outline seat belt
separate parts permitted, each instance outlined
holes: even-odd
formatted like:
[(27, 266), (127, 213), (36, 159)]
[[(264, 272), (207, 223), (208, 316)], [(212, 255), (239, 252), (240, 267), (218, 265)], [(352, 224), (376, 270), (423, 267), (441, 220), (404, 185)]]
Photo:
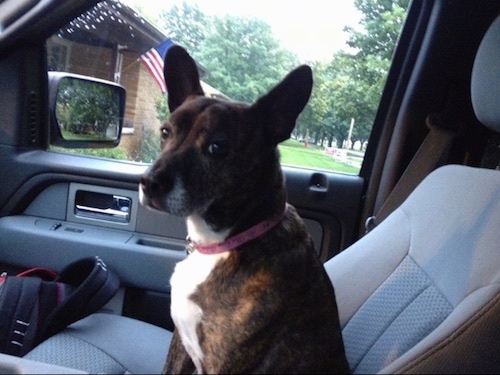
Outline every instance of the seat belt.
[(460, 124), (454, 127), (446, 126), (440, 121), (441, 115), (431, 114), (426, 117), (426, 124), (429, 129), (429, 132), (400, 178), (376, 215), (368, 218), (365, 223), (365, 229), (367, 233), (386, 218), (389, 214), (399, 206), (422, 180), (432, 171), (444, 163), (451, 147), (453, 139), (458, 135)]

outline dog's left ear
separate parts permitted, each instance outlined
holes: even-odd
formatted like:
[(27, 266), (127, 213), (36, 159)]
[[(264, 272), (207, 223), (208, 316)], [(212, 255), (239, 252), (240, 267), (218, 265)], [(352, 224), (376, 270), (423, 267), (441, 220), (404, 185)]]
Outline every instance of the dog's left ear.
[(170, 112), (172, 112), (186, 100), (190, 95), (204, 95), (201, 85), (197, 66), (195, 62), (185, 49), (179, 45), (174, 45), (167, 50), (164, 61), (164, 76), (168, 91), (168, 103)]
[(277, 144), (289, 138), (298, 116), (304, 108), (308, 101), (311, 93), (313, 84), (312, 71), (310, 67), (306, 65), (302, 65), (291, 72), (277, 85), (267, 94), (258, 99), (256, 103), (252, 105), (251, 110), (255, 112), (262, 120), (265, 124), (267, 133), (274, 144)]

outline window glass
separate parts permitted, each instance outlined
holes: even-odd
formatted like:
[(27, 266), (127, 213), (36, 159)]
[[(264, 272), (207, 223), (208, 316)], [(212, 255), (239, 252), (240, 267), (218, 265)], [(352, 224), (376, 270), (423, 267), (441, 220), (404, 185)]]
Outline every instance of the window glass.
[(201, 81), (207, 95), (251, 103), (277, 83), (291, 70), (301, 64), (308, 64), (313, 68), (314, 86), (310, 101), (300, 116), (291, 138), (280, 145), (282, 164), (355, 174), (359, 172), (393, 51), (403, 24), (409, 0), (309, 0), (306, 4), (297, 2), (287, 3), (264, 1), (215, 0), (175, 1), (106, 0), (71, 22), (47, 40), (48, 70), (82, 74), (119, 83), (127, 89), (127, 100), (123, 131), (120, 145), (113, 149), (52, 149), (143, 163), (151, 163), (159, 154), (159, 130), (161, 123), (168, 115), (166, 100), (168, 93), (162, 78), (162, 68), (154, 67), (154, 55), (163, 55), (172, 44), (179, 44), (186, 48), (199, 65)]

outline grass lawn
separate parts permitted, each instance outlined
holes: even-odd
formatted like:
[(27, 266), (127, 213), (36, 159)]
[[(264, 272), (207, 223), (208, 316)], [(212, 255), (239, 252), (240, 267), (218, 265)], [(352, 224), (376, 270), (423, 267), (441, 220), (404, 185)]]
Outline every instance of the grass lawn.
[[(359, 174), (359, 166), (336, 161), (331, 155), (324, 154), (324, 149), (319, 146), (309, 144), (307, 148), (303, 143), (290, 139), (279, 145), (279, 148), (281, 156), (281, 163), (285, 165), (289, 165), (340, 172), (355, 174)], [(352, 162), (355, 160), (347, 158)]]
[(110, 137), (103, 137), (102, 135), (94, 134), (77, 134), (63, 130), (62, 133), (63, 138), (67, 140), (80, 141), (80, 140), (87, 141), (112, 141), (116, 138)]

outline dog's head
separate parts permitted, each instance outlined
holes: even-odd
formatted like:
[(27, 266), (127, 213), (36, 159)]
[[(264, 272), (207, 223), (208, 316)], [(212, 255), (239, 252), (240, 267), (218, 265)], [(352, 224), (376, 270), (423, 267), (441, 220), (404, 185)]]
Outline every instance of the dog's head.
[(312, 87), (312, 72), (308, 66), (301, 66), (290, 73), (276, 86), (252, 105), (212, 98), (204, 96), (195, 62), (181, 46), (173, 46), (166, 53), (164, 74), (168, 90), (168, 102), (171, 115), (161, 128), (161, 155), (141, 179), (140, 195), (142, 204), (180, 216), (200, 215), (214, 228), (228, 227), (221, 220), (231, 221), (230, 212), (237, 212), (244, 207), (259, 205), (272, 205), (276, 199), (280, 208), (284, 202), (285, 196), (277, 148), (278, 143), (289, 138), (297, 117), (308, 101)]

